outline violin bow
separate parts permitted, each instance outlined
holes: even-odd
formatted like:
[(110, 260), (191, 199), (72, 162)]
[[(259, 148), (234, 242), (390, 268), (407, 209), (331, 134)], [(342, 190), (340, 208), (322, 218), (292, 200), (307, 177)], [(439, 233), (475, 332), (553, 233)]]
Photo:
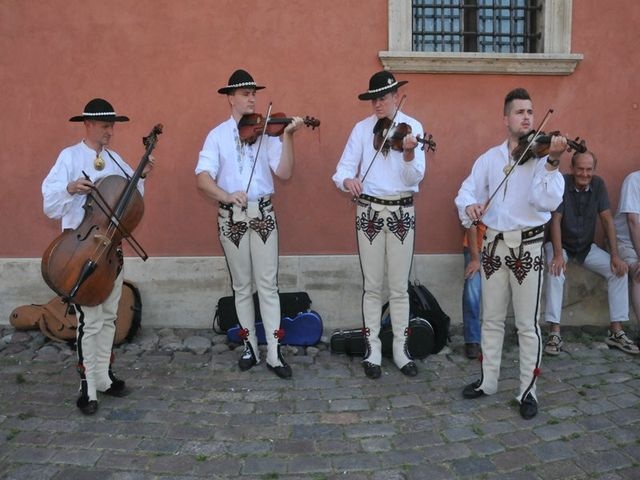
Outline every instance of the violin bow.
[[(525, 156), (535, 142), (550, 116), (554, 111), (553, 109), (549, 109), (546, 114), (541, 123), (528, 143), (520, 156), (515, 163), (511, 167), (503, 179), (492, 193), (486, 203), (485, 203), (482, 216), (486, 213), (492, 201), (495, 196), (511, 175), (515, 168)], [(473, 222), (474, 225), (478, 225), (480, 218)]]
[(396, 117), (406, 98), (406, 94), (402, 96), (401, 100), (398, 105), (391, 120), (391, 126), (387, 130), (384, 136), (383, 141), (378, 149), (374, 155), (365, 173), (361, 179), (361, 182), (365, 182), (364, 181), (376, 159), (383, 148), (395, 124)]
[[(266, 131), (270, 117), (271, 112), (272, 108), (272, 102), (270, 102), (268, 108), (267, 113), (263, 127), (262, 132), (259, 139), (258, 145), (254, 159), (250, 176), (245, 192), (248, 196), (250, 186), (254, 173), (258, 157), (261, 147), (262, 141)], [(242, 209), (246, 211), (246, 206)]]

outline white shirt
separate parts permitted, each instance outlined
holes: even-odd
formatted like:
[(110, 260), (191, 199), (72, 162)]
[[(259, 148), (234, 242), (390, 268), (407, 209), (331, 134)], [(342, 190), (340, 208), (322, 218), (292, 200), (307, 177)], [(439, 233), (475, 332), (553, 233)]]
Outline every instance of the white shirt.
[[(66, 148), (60, 153), (56, 162), (42, 183), (43, 207), (44, 212), (49, 218), (60, 219), (62, 229), (70, 228), (75, 229), (83, 220), (85, 213), (83, 207), (87, 198), (86, 194), (68, 194), (67, 187), (70, 182), (84, 177), (83, 171), (88, 175), (91, 181), (95, 183), (102, 178), (112, 175), (125, 177), (122, 168), (131, 177), (134, 172), (115, 151), (103, 149), (100, 154), (105, 164), (104, 169), (98, 170), (94, 167), (94, 162), (97, 156), (95, 151), (82, 142)], [(144, 180), (140, 179), (137, 185), (140, 194), (144, 193)], [(119, 164), (122, 169), (118, 167), (115, 162)]]
[(629, 228), (627, 221), (627, 213), (631, 213), (640, 214), (640, 171), (636, 171), (628, 175), (623, 182), (621, 189), (621, 193), (618, 210), (614, 220), (617, 234), (618, 246), (621, 247), (633, 248)]
[[(339, 189), (346, 191), (343, 181), (358, 176), (361, 180), (375, 156), (375, 161), (363, 183), (363, 193), (373, 196), (387, 196), (410, 192), (417, 192), (419, 182), (423, 179), (425, 172), (425, 155), (420, 145), (414, 150), (415, 158), (409, 162), (404, 162), (402, 152), (390, 150), (386, 156), (380, 153), (376, 156), (376, 150), (373, 145), (374, 139), (373, 130), (378, 120), (374, 114), (356, 124), (352, 131), (332, 179)], [(423, 135), (424, 131), (421, 124), (416, 120), (398, 111), (395, 120), (396, 124), (405, 123), (411, 126), (413, 136)]]
[[(214, 179), (219, 187), (228, 193), (239, 191), (246, 191), (257, 150), (260, 138), (252, 145), (241, 144), (236, 120), (232, 117), (211, 130), (206, 138), (195, 169), (195, 175), (206, 172)], [(248, 193), (248, 201), (255, 201), (264, 196), (274, 193), (274, 187), (272, 173), (276, 171), (279, 166), (282, 148), (281, 138), (264, 135)]]
[[(545, 167), (547, 156), (539, 159), (532, 159), (521, 165), (516, 166), (509, 178), (493, 198), (482, 218), (482, 222), (488, 227), (498, 231), (507, 231), (525, 229), (545, 224), (562, 201), (564, 190), (564, 178), (558, 170), (548, 171)], [(511, 155), (508, 150), (508, 143), (506, 140), (503, 144), (493, 147), (478, 158), (474, 164), (471, 173), (464, 181), (455, 200), (461, 222), (467, 229), (472, 222), (464, 210), (467, 206), (473, 204), (484, 205), (500, 183), (505, 177), (504, 167), (510, 164)]]

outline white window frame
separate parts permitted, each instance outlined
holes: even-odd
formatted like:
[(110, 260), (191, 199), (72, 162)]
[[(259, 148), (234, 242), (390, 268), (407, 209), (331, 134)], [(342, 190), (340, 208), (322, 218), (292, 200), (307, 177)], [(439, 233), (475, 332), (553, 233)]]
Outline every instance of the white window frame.
[(422, 52), (412, 51), (412, 9), (411, 0), (388, 0), (389, 20), (388, 51), (379, 51), (379, 57), (385, 69), (396, 72), (419, 73), (507, 74), (540, 75), (570, 75), (575, 69), (579, 61), (584, 58), (582, 54), (571, 53), (572, 0), (544, 0), (544, 16), (543, 53), (526, 53)]

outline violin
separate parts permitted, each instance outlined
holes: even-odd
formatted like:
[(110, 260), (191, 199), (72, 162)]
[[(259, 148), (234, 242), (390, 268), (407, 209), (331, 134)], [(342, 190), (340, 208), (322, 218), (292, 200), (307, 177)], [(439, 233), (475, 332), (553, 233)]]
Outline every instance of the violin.
[[(560, 132), (556, 131), (546, 134), (541, 131), (530, 148), (527, 148), (537, 131), (533, 130), (519, 138), (519, 142), (512, 152), (512, 158), (520, 160), (518, 165), (522, 165), (532, 158), (539, 158), (548, 155), (552, 136), (560, 136)], [(567, 139), (567, 151), (575, 150), (576, 152), (583, 153), (587, 151), (586, 142), (577, 138), (574, 140)]]
[[(385, 117), (378, 120), (373, 130), (374, 136), (373, 145), (376, 152), (382, 148), (383, 154), (387, 154), (389, 149), (401, 152), (403, 151), (403, 141), (404, 137), (412, 133), (412, 129), (410, 125), (404, 122), (393, 126), (391, 119)], [(436, 144), (431, 134), (427, 137), (425, 132), (425, 138), (416, 137), (417, 141), (422, 144), (421, 149), (424, 151), (426, 147), (428, 151), (436, 151)], [(389, 128), (392, 130), (388, 132)]]
[[(144, 207), (142, 196), (137, 188), (137, 184), (156, 144), (158, 135), (162, 134), (163, 124), (157, 124), (149, 135), (143, 138), (145, 152), (134, 174), (129, 179), (116, 175), (109, 175), (96, 182), (94, 189), (87, 196), (84, 207), (85, 213), (81, 223), (76, 229), (64, 231), (49, 245), (42, 258), (41, 269), (43, 278), (49, 287), (62, 297), (66, 303), (73, 303), (85, 306), (95, 306), (104, 302), (112, 292), (115, 280), (121, 270), (122, 260), (121, 244), (123, 239), (135, 242), (132, 246), (138, 246), (131, 234), (143, 217)], [(143, 261), (147, 259), (147, 254), (142, 254)]]
[[(256, 142), (257, 138), (263, 133), (265, 119), (263, 115), (258, 113), (244, 114), (238, 124), (239, 135), (242, 142), (250, 145)], [(287, 116), (282, 112), (271, 114), (267, 121), (266, 135), (276, 137), (282, 135), (287, 125), (293, 121), (293, 118)], [(305, 125), (314, 129), (320, 125), (320, 121), (313, 117), (306, 116), (303, 120)]]

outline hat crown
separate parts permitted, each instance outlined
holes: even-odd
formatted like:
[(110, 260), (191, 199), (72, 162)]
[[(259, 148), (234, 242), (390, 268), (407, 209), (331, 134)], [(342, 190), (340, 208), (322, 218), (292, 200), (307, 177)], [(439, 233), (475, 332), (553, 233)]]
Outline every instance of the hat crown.
[(87, 103), (85, 107), (83, 112), (85, 115), (98, 114), (111, 114), (115, 115), (115, 111), (112, 105), (107, 101), (103, 99), (99, 98), (94, 98)]
[(376, 91), (381, 89), (388, 88), (393, 85), (397, 83), (395, 78), (391, 72), (385, 71), (375, 73), (370, 79), (369, 84), (369, 91)]
[(255, 85), (255, 82), (252, 76), (246, 71), (242, 69), (238, 69), (231, 75), (228, 82), (228, 86), (243, 85), (251, 84)]

